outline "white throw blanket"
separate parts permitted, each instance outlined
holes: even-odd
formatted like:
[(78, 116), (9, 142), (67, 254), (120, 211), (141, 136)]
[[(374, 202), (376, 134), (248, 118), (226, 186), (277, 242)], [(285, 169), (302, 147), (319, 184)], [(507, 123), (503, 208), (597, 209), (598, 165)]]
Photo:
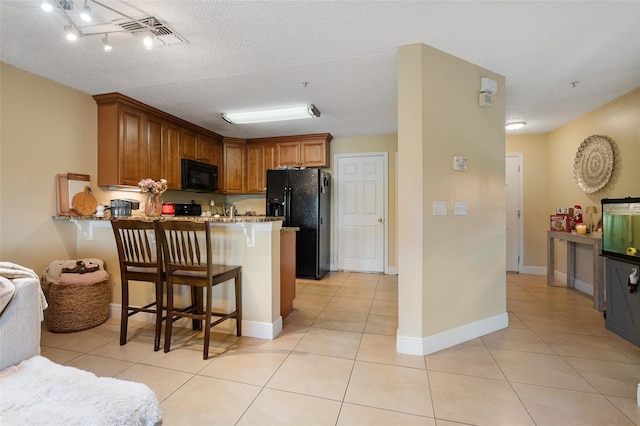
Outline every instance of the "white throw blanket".
[(2, 394), (0, 401), (0, 425), (5, 426), (30, 425), (89, 425), (93, 426), (122, 425), (138, 425), (153, 426), (161, 423), (162, 418), (157, 398), (152, 390), (143, 384), (105, 377), (97, 377), (92, 373), (72, 367), (59, 365), (41, 356), (35, 356), (0, 373), (0, 387)]
[[(33, 278), (39, 281), (38, 275), (32, 270), (22, 266), (9, 262), (0, 262), (0, 314), (2, 313), (11, 300), (15, 291), (15, 285), (10, 281), (19, 278)], [(43, 292), (41, 290), (41, 297), (40, 299), (41, 307), (40, 311), (47, 309), (48, 305)], [(45, 319), (41, 313), (41, 320)]]

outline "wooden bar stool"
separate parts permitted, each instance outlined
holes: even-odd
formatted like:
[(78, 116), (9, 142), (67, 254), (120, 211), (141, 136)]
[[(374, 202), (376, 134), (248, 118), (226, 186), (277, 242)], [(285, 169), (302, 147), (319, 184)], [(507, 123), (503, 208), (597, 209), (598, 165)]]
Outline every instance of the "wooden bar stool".
[[(131, 219), (113, 219), (111, 223), (117, 246), (121, 275), (122, 300), (121, 317), (120, 346), (126, 344), (127, 339), (128, 317), (143, 312), (155, 314), (155, 328), (154, 351), (158, 351), (160, 347), (161, 326), (163, 318), (163, 285), (165, 278), (163, 268), (161, 247), (156, 242), (156, 226), (154, 221), (147, 221)], [(150, 282), (155, 285), (155, 300), (143, 306), (131, 306), (129, 300), (129, 281), (139, 281)]]
[[(158, 222), (158, 239), (162, 246), (167, 285), (167, 318), (165, 332), (164, 352), (169, 352), (171, 343), (172, 322), (180, 318), (189, 318), (205, 323), (203, 359), (208, 359), (210, 332), (212, 327), (228, 319), (235, 319), (237, 336), (241, 336), (242, 307), (241, 274), (241, 266), (220, 265), (212, 263), (210, 222), (173, 220)], [(235, 310), (225, 313), (212, 311), (212, 291), (213, 287), (234, 278), (235, 290)], [(197, 290), (195, 295), (202, 295), (202, 290), (206, 288), (206, 301), (203, 313), (201, 296), (192, 297), (191, 305), (183, 308), (175, 309), (173, 301), (173, 285), (187, 285)], [(219, 318), (212, 322), (212, 316)]]

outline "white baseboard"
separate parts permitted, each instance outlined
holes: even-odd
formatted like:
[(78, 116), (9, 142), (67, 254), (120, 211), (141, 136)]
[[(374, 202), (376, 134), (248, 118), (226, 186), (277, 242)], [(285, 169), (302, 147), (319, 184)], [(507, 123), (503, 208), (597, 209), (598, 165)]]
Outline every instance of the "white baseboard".
[(523, 274), (540, 275), (546, 275), (547, 273), (547, 269), (546, 267), (538, 266), (523, 266), (522, 271)]
[[(242, 335), (248, 337), (252, 337), (264, 339), (273, 339), (279, 335), (282, 331), (283, 326), (282, 317), (279, 316), (277, 320), (272, 323), (254, 321), (242, 320)], [(226, 321), (215, 327), (215, 330), (222, 333), (235, 334), (235, 323)], [(142, 312), (137, 314), (133, 318), (135, 321), (153, 324), (155, 323), (155, 314)], [(121, 304), (110, 304), (110, 318), (121, 319)], [(186, 318), (182, 318), (174, 323), (175, 326), (187, 328), (191, 326), (190, 319)]]
[(398, 275), (398, 272), (397, 267), (392, 267), (388, 266), (385, 272), (385, 274), (392, 275)]
[(412, 355), (427, 355), (485, 335), (498, 330), (508, 327), (508, 315), (506, 312), (495, 316), (468, 324), (430, 336), (421, 337), (397, 336), (396, 350), (400, 353)]
[[(594, 287), (592, 283), (589, 283), (576, 278), (574, 281), (574, 288), (591, 296), (593, 296), (594, 292)], [(554, 279), (567, 285), (567, 277), (565, 273), (554, 271)]]

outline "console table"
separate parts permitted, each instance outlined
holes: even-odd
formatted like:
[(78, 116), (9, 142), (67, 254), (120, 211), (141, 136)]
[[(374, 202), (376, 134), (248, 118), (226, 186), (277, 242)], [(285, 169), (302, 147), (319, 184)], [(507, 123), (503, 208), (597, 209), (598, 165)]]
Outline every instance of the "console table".
[(567, 241), (567, 287), (574, 288), (575, 282), (576, 244), (581, 244), (591, 246), (592, 250), (592, 265), (594, 285), (593, 295), (594, 308), (601, 312), (604, 310), (604, 296), (603, 259), (600, 255), (602, 248), (602, 240), (600, 235), (581, 235), (565, 232), (547, 231), (547, 279), (548, 285), (555, 286), (554, 271), (555, 273), (554, 256), (555, 249), (554, 244), (555, 239)]

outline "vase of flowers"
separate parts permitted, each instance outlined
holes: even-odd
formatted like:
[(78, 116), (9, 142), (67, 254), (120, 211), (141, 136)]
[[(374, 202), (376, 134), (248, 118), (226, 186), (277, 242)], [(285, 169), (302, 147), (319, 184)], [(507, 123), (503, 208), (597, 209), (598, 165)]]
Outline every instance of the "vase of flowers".
[(142, 193), (147, 194), (147, 199), (145, 203), (145, 215), (149, 217), (161, 217), (162, 209), (160, 198), (163, 192), (167, 191), (167, 182), (164, 178), (157, 181), (147, 178), (139, 181), (138, 185)]

